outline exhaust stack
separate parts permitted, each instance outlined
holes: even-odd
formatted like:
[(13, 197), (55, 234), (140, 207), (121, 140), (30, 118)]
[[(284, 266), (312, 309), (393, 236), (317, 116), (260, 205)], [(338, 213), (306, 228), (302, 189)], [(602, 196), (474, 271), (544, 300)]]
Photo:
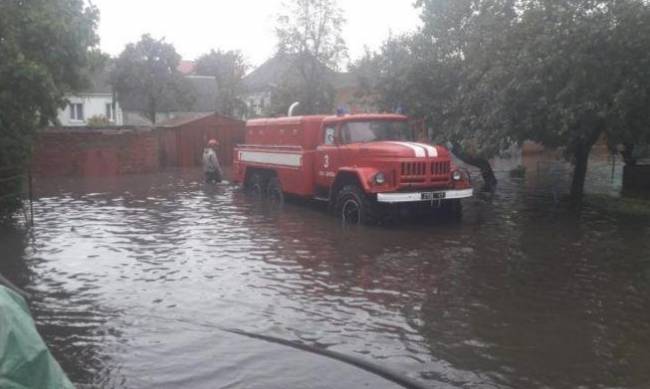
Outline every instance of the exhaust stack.
[(290, 117), (293, 116), (293, 113), (296, 107), (297, 108), (300, 104), (300, 102), (294, 102), (289, 108), (288, 112), (288, 116)]

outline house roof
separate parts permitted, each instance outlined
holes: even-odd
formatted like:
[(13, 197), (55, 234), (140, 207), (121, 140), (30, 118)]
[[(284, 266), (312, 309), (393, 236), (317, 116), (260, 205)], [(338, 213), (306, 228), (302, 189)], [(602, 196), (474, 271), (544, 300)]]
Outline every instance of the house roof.
[(212, 112), (208, 112), (204, 113), (178, 113), (179, 116), (159, 123), (155, 127), (174, 128), (183, 126), (187, 124), (202, 120), (211, 117), (219, 118), (217, 119), (221, 122), (241, 122), (240, 120), (225, 116)]
[(158, 127), (164, 127), (168, 128), (177, 127), (199, 120), (203, 119), (212, 115), (216, 115), (212, 112), (195, 113), (185, 113), (180, 116), (162, 122), (155, 125)]
[[(243, 80), (244, 86), (247, 92), (252, 93), (266, 91), (281, 83), (283, 79), (292, 69), (297, 58), (296, 55), (278, 54), (268, 60), (246, 76)], [(351, 73), (334, 71), (322, 65), (326, 70), (333, 85), (337, 89), (351, 87), (355, 87), (357, 84), (356, 76)]]
[(289, 70), (294, 59), (293, 56), (278, 54), (268, 60), (244, 77), (243, 82), (245, 89), (249, 92), (257, 92), (265, 90), (274, 85), (279, 84), (284, 76)]
[(181, 73), (185, 75), (189, 75), (194, 73), (195, 69), (195, 62), (187, 60), (181, 60), (177, 68), (177, 70)]
[(137, 112), (123, 110), (122, 117), (123, 115), (123, 124), (130, 126), (151, 126), (152, 122), (148, 119), (144, 117), (141, 113)]

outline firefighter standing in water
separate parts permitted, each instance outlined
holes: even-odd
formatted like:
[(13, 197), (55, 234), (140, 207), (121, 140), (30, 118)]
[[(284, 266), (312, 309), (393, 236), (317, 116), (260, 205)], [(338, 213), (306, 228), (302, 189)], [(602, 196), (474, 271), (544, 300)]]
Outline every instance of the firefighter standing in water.
[(219, 183), (222, 181), (223, 174), (218, 158), (216, 150), (217, 150), (219, 144), (217, 140), (211, 138), (208, 143), (208, 147), (204, 148), (203, 159), (203, 168), (206, 182), (210, 182)]

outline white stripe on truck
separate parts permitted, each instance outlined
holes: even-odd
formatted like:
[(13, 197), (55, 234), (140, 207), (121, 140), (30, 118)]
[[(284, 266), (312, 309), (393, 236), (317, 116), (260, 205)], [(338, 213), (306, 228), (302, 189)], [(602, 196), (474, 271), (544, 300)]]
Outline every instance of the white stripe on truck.
[(419, 143), (417, 144), (419, 145), (426, 149), (430, 158), (433, 158), (438, 157), (438, 153), (436, 148), (433, 146), (425, 144)]
[(410, 148), (414, 153), (416, 158), (422, 158), (426, 157), (426, 154), (424, 148), (414, 143), (402, 142), (389, 142), (391, 143), (403, 146), (404, 147)]
[(243, 162), (258, 163), (292, 167), (302, 167), (302, 154), (279, 153), (255, 151), (239, 151), (239, 160)]
[(423, 158), (427, 156), (431, 158), (438, 157), (437, 149), (433, 146), (421, 143), (413, 142), (389, 142), (391, 143), (400, 145), (409, 148), (413, 151), (416, 158)]

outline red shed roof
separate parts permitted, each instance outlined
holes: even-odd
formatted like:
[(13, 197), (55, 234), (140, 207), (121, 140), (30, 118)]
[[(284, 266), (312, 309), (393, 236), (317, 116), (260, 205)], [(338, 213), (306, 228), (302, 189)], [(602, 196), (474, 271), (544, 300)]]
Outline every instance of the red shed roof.
[(200, 120), (216, 114), (211, 112), (209, 113), (192, 113), (175, 118), (169, 119), (159, 123), (155, 126), (160, 127), (179, 127), (192, 122)]
[(243, 127), (244, 122), (238, 119), (225, 116), (212, 112), (207, 113), (188, 113), (181, 116), (158, 123), (155, 127), (162, 128), (175, 128), (185, 126), (185, 125), (203, 120), (213, 117), (220, 123), (241, 123), (242, 127)]

